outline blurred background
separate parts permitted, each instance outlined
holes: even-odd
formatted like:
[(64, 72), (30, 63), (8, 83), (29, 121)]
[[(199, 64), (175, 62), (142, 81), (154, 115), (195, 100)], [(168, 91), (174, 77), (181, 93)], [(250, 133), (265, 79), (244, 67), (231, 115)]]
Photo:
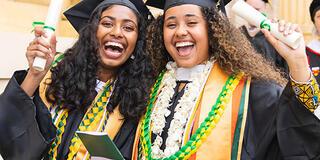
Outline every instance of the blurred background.
[[(37, 21), (45, 21), (50, 0), (0, 0), (0, 47), (1, 51), (0, 66), (0, 93), (2, 93), (8, 81), (15, 70), (27, 69), (27, 61), (25, 57), (25, 51), (28, 44), (33, 39), (32, 28), (32, 22)], [(270, 12), (269, 17), (277, 17), (284, 20), (299, 24), (303, 31), (306, 44), (316, 37), (312, 37), (312, 24), (309, 13), (309, 6), (312, 0), (271, 0), (271, 5), (269, 7)], [(74, 43), (77, 37), (77, 32), (72, 27), (64, 16), (61, 14), (56, 30), (57, 40), (57, 51), (62, 52), (64, 51)], [(238, 0), (233, 0), (227, 7), (229, 20), (237, 26), (241, 26), (245, 22), (233, 14), (228, 9)], [(81, 0), (65, 0), (61, 11), (63, 12)], [(150, 8), (154, 15), (158, 15), (162, 12), (154, 8)]]
[[(25, 58), (25, 51), (28, 44), (33, 39), (32, 28), (32, 22), (36, 21), (40, 21), (44, 22), (45, 20), (50, 0), (0, 0), (0, 47), (1, 51), (0, 66), (0, 93), (2, 93), (8, 81), (15, 70), (27, 69), (27, 62)], [(271, 0), (272, 6), (268, 8), (274, 13), (268, 16), (271, 17), (276, 17), (299, 24), (303, 31), (306, 42), (307, 44), (313, 38), (311, 33), (312, 29), (312, 23), (309, 14), (309, 6), (312, 0)], [(77, 32), (72, 27), (65, 17), (62, 14), (57, 25), (56, 32), (58, 44), (57, 45), (57, 51), (62, 52), (73, 44), (77, 37)], [(228, 12), (228, 16), (233, 23), (238, 26), (242, 25), (245, 22), (227, 10)], [(65, 0), (61, 11), (63, 12), (81, 0)], [(152, 12), (156, 15), (161, 14), (161, 11), (151, 8)], [(233, 0), (227, 7), (228, 10), (237, 0)]]

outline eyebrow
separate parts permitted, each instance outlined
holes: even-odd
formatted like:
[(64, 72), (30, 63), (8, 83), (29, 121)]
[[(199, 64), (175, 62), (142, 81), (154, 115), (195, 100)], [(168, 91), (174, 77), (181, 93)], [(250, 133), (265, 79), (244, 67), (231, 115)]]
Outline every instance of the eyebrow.
[[(200, 18), (200, 17), (194, 14), (187, 14), (183, 17), (187, 18), (192, 17)], [(165, 21), (172, 20), (172, 19), (176, 19), (176, 16), (172, 16), (168, 17)]]
[[(130, 22), (133, 23), (137, 28), (137, 25), (133, 20), (129, 19), (123, 19), (122, 21), (126, 22)], [(104, 18), (108, 18), (112, 20), (115, 20), (117, 18), (110, 16), (103, 16), (105, 17), (101, 17), (100, 20), (102, 20)]]
[(195, 17), (200, 18), (200, 17), (194, 14), (187, 14), (183, 17), (187, 18), (191, 17)]
[(168, 17), (165, 21), (170, 21), (168, 20), (176, 19), (176, 16), (172, 16)]

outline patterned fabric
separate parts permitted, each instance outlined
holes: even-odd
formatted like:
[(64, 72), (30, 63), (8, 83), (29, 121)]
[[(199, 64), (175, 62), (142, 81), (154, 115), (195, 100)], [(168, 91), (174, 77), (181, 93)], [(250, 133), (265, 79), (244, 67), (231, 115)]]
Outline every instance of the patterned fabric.
[[(96, 101), (94, 104), (86, 114), (83, 119), (79, 126), (78, 131), (94, 131), (94, 129), (98, 127), (97, 131), (102, 132), (104, 131), (107, 121), (109, 117), (109, 114), (106, 109), (106, 106), (110, 97), (111, 96), (114, 82), (113, 78), (107, 82), (100, 96)], [(56, 107), (54, 112), (52, 112), (53, 121), (57, 128), (57, 135), (56, 139), (53, 143), (50, 148), (49, 155), (49, 159), (52, 160), (56, 160), (57, 152), (57, 150), (61, 142), (61, 139), (64, 132), (64, 129), (67, 123), (68, 111), (65, 109), (61, 109), (61, 107)], [(76, 133), (71, 141), (71, 145), (69, 146), (69, 150), (68, 159), (73, 159), (77, 153), (82, 143)], [(103, 121), (102, 125), (97, 126), (101, 120)], [(90, 155), (88, 153), (86, 159), (90, 159)]]
[[(111, 95), (114, 81), (109, 81), (101, 94), (100, 98), (97, 100), (93, 107), (89, 110), (80, 124), (80, 125), (77, 131), (93, 131), (97, 127), (96, 125), (103, 117), (103, 124), (102, 126), (98, 126), (98, 128), (96, 131), (100, 132), (104, 132), (105, 126), (109, 117), (109, 113), (107, 112), (106, 107), (108, 100)], [(73, 159), (76, 155), (82, 143), (77, 134), (76, 133), (71, 141), (71, 144), (69, 148), (68, 160)], [(87, 159), (91, 159), (89, 154), (84, 158)]]
[(309, 82), (304, 83), (296, 82), (295, 79), (294, 81), (290, 75), (290, 79), (292, 87), (295, 93), (297, 98), (304, 104), (304, 106), (312, 112), (319, 106), (319, 101), (320, 95), (319, 90), (319, 86), (314, 76), (311, 76), (311, 78), (309, 81)]
[(68, 112), (65, 110), (64, 110), (59, 119), (58, 123), (55, 124), (55, 125), (57, 128), (57, 135), (55, 140), (51, 145), (50, 149), (48, 153), (49, 157), (50, 160), (54, 160), (56, 159), (58, 146), (60, 145), (63, 133), (64, 133), (65, 126), (67, 117), (68, 117)]

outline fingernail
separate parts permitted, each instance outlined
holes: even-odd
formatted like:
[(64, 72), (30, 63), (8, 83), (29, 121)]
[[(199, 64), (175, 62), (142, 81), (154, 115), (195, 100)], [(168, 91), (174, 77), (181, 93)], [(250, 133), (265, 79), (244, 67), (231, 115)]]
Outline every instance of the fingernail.
[(280, 26), (280, 31), (283, 31), (284, 30), (284, 26)]

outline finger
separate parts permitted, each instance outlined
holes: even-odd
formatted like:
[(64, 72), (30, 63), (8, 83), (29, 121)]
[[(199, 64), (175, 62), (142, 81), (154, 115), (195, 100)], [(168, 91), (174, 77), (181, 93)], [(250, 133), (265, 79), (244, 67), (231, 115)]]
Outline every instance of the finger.
[(297, 33), (302, 33), (302, 31), (299, 25), (297, 24), (296, 23), (296, 27), (294, 31), (299, 32)]
[(285, 29), (284, 28), (283, 35), (286, 36), (287, 36), (289, 32), (289, 30), (292, 24), (289, 22), (284, 25)]
[(45, 33), (44, 29), (38, 26), (36, 26), (34, 30), (35, 37), (39, 37), (42, 36), (47, 37), (47, 35)]
[(284, 20), (280, 20), (279, 23), (279, 32), (283, 32), (285, 28), (284, 29), (285, 21)]
[(288, 34), (290, 35), (291, 34), (295, 31), (298, 26), (298, 24), (292, 24), (289, 29), (289, 30)]
[(277, 23), (278, 21), (278, 19), (276, 18), (272, 18), (271, 21), (273, 23)]
[(53, 58), (56, 53), (56, 45), (57, 41), (56, 43), (56, 38), (55, 34), (52, 34), (50, 41), (50, 46), (53, 56), (52, 54)]
[(29, 53), (29, 57), (34, 59), (35, 57), (39, 57), (45, 59), (49, 58), (48, 57), (47, 54), (40, 51), (33, 50), (35, 51), (30, 51)]
[(49, 49), (50, 48), (50, 44), (46, 43), (48, 42), (46, 41), (41, 37), (37, 37), (36, 39), (35, 37), (35, 44), (39, 44), (43, 46), (44, 47)]
[(277, 43), (277, 39), (271, 35), (271, 33), (265, 29), (261, 29), (261, 30), (264, 34), (266, 38), (273, 46)]
[(47, 48), (39, 44), (35, 45), (33, 45), (29, 47), (28, 48), (29, 51), (39, 51), (44, 53), (45, 54), (49, 54), (50, 52), (51, 51)]

